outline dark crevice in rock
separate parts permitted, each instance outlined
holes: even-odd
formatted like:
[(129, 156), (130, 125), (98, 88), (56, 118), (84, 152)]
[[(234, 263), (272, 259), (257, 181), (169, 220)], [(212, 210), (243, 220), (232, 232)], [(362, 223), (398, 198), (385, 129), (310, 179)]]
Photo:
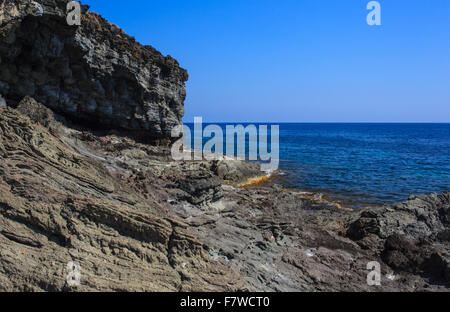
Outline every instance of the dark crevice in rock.
[(4, 230), (3, 229), (0, 233), (2, 234), (9, 239), (15, 242), (32, 247), (39, 248), (43, 246), (43, 245), (40, 241), (32, 239), (32, 238), (24, 236)]

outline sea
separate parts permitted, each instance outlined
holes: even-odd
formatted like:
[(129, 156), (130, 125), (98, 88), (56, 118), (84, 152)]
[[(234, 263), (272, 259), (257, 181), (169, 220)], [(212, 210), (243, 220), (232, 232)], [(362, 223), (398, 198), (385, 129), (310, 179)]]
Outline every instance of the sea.
[[(279, 169), (275, 182), (285, 187), (328, 196), (335, 199), (344, 201), (355, 207), (370, 205), (388, 204), (406, 200), (411, 195), (446, 191), (450, 190), (450, 124), (376, 123), (279, 123)], [(234, 123), (218, 124), (225, 132), (225, 127)], [(194, 124), (186, 124), (191, 130)], [(204, 128), (211, 124), (202, 124)], [(241, 125), (247, 126), (248, 122)]]

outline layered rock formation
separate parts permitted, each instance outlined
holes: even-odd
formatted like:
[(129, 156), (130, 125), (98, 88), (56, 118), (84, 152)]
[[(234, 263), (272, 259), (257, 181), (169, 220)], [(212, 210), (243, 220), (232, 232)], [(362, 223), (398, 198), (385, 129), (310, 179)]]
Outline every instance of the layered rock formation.
[[(239, 187), (242, 178), (235, 175), (236, 169), (246, 167), (244, 162), (203, 161), (189, 162), (172, 161), (168, 149), (138, 143), (129, 138), (112, 134), (104, 136), (91, 131), (69, 128), (55, 120), (51, 111), (28, 96), (15, 109), (0, 107), (0, 291), (190, 291), (246, 291), (446, 291), (450, 285), (449, 226), (450, 193), (417, 197), (401, 204), (358, 211), (344, 210), (305, 198), (299, 193), (271, 185), (247, 188)], [(382, 286), (368, 286), (367, 281), (367, 262), (378, 261), (382, 266)], [(71, 287), (67, 283), (67, 264), (70, 260), (78, 262), (82, 270), (80, 287)], [(252, 165), (247, 166), (248, 177), (257, 174)], [(237, 178), (234, 182), (225, 183), (222, 177)]]
[(45, 0), (36, 2), (28, 0), (6, 0), (1, 3), (0, 18), (2, 22), (0, 26), (0, 92), (10, 105), (14, 106), (25, 96), (31, 96), (56, 112), (93, 128), (98, 127), (128, 130), (146, 142), (168, 143), (172, 140), (170, 133), (173, 127), (180, 124), (184, 113), (185, 88), (184, 84), (188, 77), (187, 72), (170, 56), (164, 57), (151, 46), (143, 46), (127, 35), (118, 27), (108, 22), (96, 13), (87, 12), (88, 6), (83, 7), (81, 26), (68, 26), (66, 19), (66, 0)]
[[(90, 291), (182, 291), (205, 290), (237, 290), (242, 284), (232, 271), (220, 264), (212, 263), (199, 242), (186, 231), (186, 225), (170, 218), (166, 208), (158, 202), (158, 193), (140, 190), (139, 176), (125, 176), (127, 171), (84, 149), (84, 141), (94, 143), (94, 137), (65, 128), (55, 121), (44, 106), (27, 97), (19, 106), (19, 110), (26, 112), (32, 119), (11, 108), (0, 108), (0, 291), (59, 291), (68, 290), (66, 264), (71, 261), (78, 261), (82, 268), (83, 283), (77, 290)], [(146, 154), (146, 149), (136, 149), (142, 156)], [(152, 188), (152, 182), (148, 180), (144, 187)], [(37, 107), (40, 113), (36, 114)]]

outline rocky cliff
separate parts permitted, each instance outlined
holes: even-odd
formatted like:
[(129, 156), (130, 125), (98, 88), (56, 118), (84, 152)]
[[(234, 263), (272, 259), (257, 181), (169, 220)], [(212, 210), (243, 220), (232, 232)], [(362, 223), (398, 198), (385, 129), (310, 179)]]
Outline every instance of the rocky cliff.
[(66, 20), (66, 0), (44, 0), (35, 2), (28, 0), (3, 0), (0, 5), (0, 93), (10, 106), (15, 106), (25, 96), (31, 96), (56, 112), (92, 128), (119, 129), (127, 130), (144, 142), (167, 143), (171, 141), (170, 134), (172, 128), (180, 124), (184, 113), (185, 88), (184, 84), (188, 78), (187, 72), (170, 56), (165, 57), (150, 46), (143, 46), (127, 35), (118, 27), (110, 23), (97, 14), (88, 12), (88, 7), (83, 5), (81, 26), (69, 26)]

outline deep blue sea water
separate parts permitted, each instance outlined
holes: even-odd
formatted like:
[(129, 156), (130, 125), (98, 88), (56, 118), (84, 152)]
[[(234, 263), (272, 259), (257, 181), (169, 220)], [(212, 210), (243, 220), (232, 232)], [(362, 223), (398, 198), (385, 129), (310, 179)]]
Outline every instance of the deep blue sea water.
[(450, 189), (450, 124), (373, 124), (319, 123), (315, 124), (283, 123), (280, 126), (280, 168), (285, 174), (278, 181), (285, 186), (308, 191), (319, 192), (356, 203), (389, 203), (406, 200), (411, 194), (439, 192)]
[(412, 194), (439, 192), (450, 189), (450, 124), (280, 124), (280, 166), (289, 176), (284, 181), (287, 186), (322, 192), (362, 202), (387, 203), (405, 200)]

